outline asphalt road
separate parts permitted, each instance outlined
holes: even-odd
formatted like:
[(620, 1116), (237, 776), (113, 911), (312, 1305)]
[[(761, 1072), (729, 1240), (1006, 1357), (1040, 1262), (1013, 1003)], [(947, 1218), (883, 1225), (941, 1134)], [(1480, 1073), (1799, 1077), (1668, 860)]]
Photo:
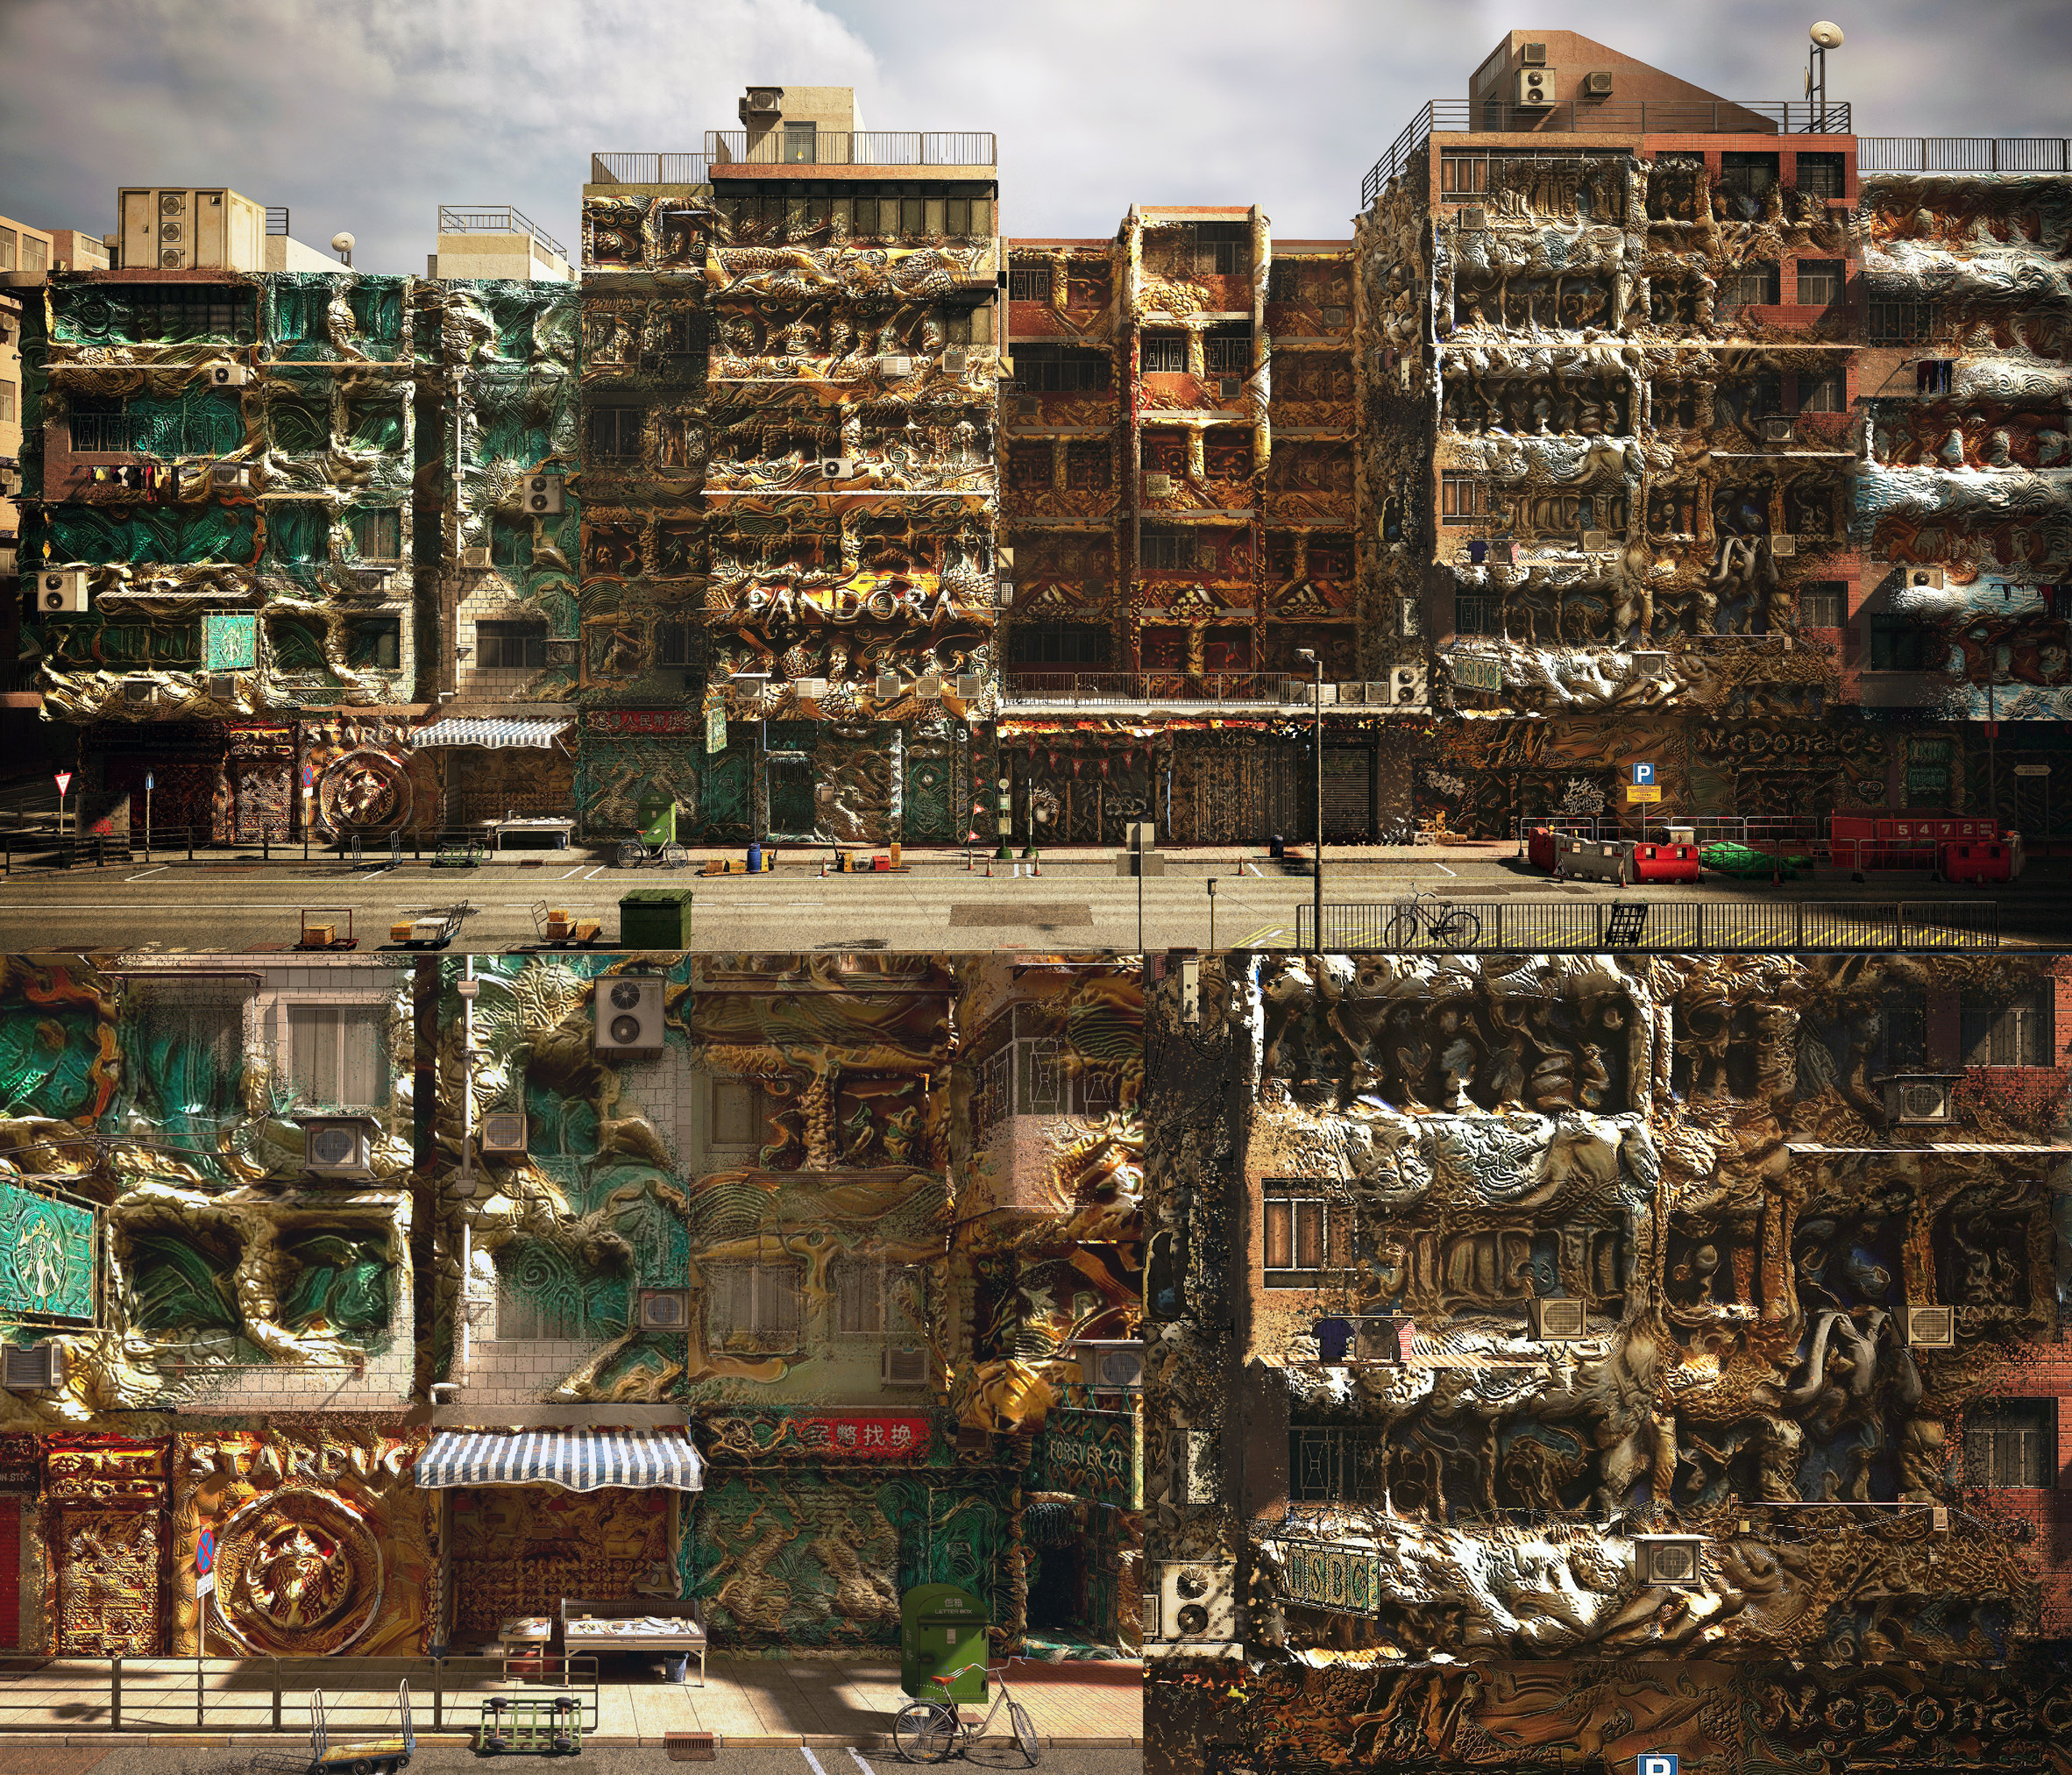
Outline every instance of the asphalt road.
[[(297, 943), (303, 909), (351, 908), (360, 955), (385, 949), (390, 924), (408, 912), (465, 903), (453, 951), (499, 952), (535, 941), (532, 906), (543, 900), (602, 924), (607, 945), (618, 938), (620, 895), (649, 887), (687, 888), (693, 895), (692, 946), (704, 951), (899, 950), (1153, 951), (1174, 946), (1281, 948), (1295, 941), (1297, 909), (1310, 899), (1310, 880), (1297, 874), (1238, 875), (1232, 862), (1196, 863), (1174, 853), (1163, 877), (1117, 877), (1112, 857), (1046, 860), (1035, 878), (996, 863), (992, 876), (928, 862), (898, 876), (821, 876), (818, 863), (787, 863), (772, 874), (701, 877), (691, 871), (631, 870), (560, 856), (536, 868), (503, 863), (461, 871), (407, 862), (395, 870), (354, 870), (336, 861), (167, 862), (65, 870), (19, 868), (0, 882), (0, 950), (287, 951)], [(1552, 881), (1501, 854), (1325, 864), (1326, 901), (1395, 901), (1414, 888), (1466, 902), (1687, 902), (1748, 906), (1780, 901), (1996, 903), (2004, 940), (2023, 946), (2072, 947), (2072, 896), (2057, 879), (2063, 864), (2034, 865), (2022, 882), (1998, 891), (1919, 881), (1865, 886), (1837, 880), (1750, 884), (1723, 881), (1671, 891)]]
[[(123, 1744), (103, 1750), (92, 1747), (28, 1747), (11, 1743), (6, 1751), (10, 1775), (246, 1775), (256, 1753), (252, 1750)], [(460, 1771), (567, 1771), (569, 1775), (648, 1775), (676, 1767), (660, 1748), (591, 1746), (574, 1759), (485, 1759), (466, 1748), (421, 1747), (411, 1761), (412, 1775), (458, 1775)], [(817, 1747), (719, 1749), (713, 1762), (717, 1775), (905, 1775), (912, 1767), (891, 1752)], [(1038, 1767), (1047, 1775), (1141, 1775), (1142, 1754), (1136, 1749), (1045, 1748)], [(1018, 1771), (1027, 1767), (1018, 1749), (1002, 1738), (983, 1740), (944, 1766), (950, 1771)]]

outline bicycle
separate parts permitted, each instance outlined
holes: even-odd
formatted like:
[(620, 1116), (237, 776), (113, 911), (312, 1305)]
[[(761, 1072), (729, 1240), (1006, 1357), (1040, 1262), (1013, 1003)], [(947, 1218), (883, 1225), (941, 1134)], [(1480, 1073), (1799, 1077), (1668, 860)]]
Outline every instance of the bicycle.
[(686, 868), (691, 861), (688, 850), (678, 841), (677, 806), (672, 803), (657, 807), (643, 808), (645, 821), (637, 838), (621, 841), (616, 852), (616, 863), (619, 868), (638, 868), (653, 862), (672, 870)]
[(1479, 940), (1481, 929), (1479, 919), (1473, 912), (1449, 903), (1425, 891), (1414, 891), (1410, 898), (1399, 903), (1387, 933), (1387, 946), (1394, 949), (1415, 948), (1423, 937), (1444, 947), (1458, 948), (1472, 948)]
[[(1039, 1759), (1040, 1745), (1026, 1710), (1012, 1698), (1005, 1679), (1006, 1669), (1016, 1660), (1010, 1658), (1008, 1665), (984, 1673), (998, 1680), (999, 1691), (982, 1722), (964, 1721), (955, 1701), (919, 1699), (908, 1702), (895, 1719), (893, 1733), (895, 1748), (905, 1761), (935, 1763), (945, 1761), (960, 1743), (968, 1744), (984, 1737), (1004, 1703), (1007, 1707), (1013, 1736), (1025, 1758), (1025, 1766), (1033, 1767)], [(929, 1680), (946, 1687), (979, 1665), (969, 1665), (932, 1677)]]

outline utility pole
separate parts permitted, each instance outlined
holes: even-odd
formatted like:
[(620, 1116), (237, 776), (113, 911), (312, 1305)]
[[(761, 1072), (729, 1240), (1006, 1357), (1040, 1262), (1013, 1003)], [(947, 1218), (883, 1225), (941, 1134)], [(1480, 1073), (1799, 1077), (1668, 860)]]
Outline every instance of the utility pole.
[(1315, 775), (1315, 794), (1313, 845), (1313, 938), (1317, 954), (1323, 952), (1323, 780), (1322, 697), (1323, 665), (1320, 654), (1312, 649), (1298, 649), (1297, 657), (1309, 661), (1314, 668), (1313, 737)]

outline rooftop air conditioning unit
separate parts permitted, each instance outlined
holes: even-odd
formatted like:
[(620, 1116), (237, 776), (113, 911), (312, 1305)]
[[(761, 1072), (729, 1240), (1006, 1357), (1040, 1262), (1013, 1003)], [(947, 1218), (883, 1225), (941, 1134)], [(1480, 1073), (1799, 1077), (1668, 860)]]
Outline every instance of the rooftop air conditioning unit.
[(900, 696), (900, 681), (896, 672), (880, 671), (875, 681), (875, 693), (879, 699), (891, 699)]
[(1951, 1307), (1936, 1305), (1911, 1305), (1905, 1309), (1904, 1329), (1906, 1343), (1912, 1349), (1953, 1350), (1956, 1345), (1954, 1310)]
[(1516, 75), (1515, 104), (1522, 109), (1550, 109), (1555, 104), (1555, 69), (1548, 67), (1529, 67), (1520, 70)]
[(601, 1057), (623, 1061), (659, 1059), (664, 1048), (664, 980), (654, 976), (618, 976), (599, 981), (594, 1003), (593, 1052)]
[(1545, 67), (1547, 60), (1547, 44), (1543, 42), (1526, 42), (1522, 48), (1522, 63), (1527, 67)]
[(564, 478), (559, 475), (536, 474), (525, 479), (523, 506), (528, 514), (536, 515), (561, 515), (564, 508)]
[(90, 607), (87, 573), (82, 569), (43, 571), (36, 575), (36, 602), (39, 611), (47, 614), (85, 614)]
[(1423, 635), (1423, 628), (1422, 600), (1413, 597), (1401, 597), (1397, 600), (1398, 612), (1398, 635), (1403, 638), (1414, 638)]
[(518, 1111), (489, 1111), (481, 1118), (479, 1146), (484, 1155), (524, 1156), (528, 1149), (528, 1120), (525, 1113)]
[(1159, 1562), (1155, 1615), (1146, 1607), (1147, 1623), (1155, 1620), (1157, 1633), (1146, 1635), (1168, 1643), (1229, 1644), (1236, 1640), (1236, 1612), (1230, 1571), (1224, 1567), (1190, 1562)]
[[(160, 268), (167, 269), (183, 269), (186, 262), (184, 249), (176, 245), (165, 245), (160, 248)], [(177, 224), (166, 224), (178, 232)]]
[(1957, 1075), (1906, 1074), (1885, 1076), (1881, 1082), (1887, 1118), (1900, 1125), (1943, 1125), (1954, 1121), (1953, 1088), (1959, 1079)]
[(983, 678), (978, 673), (958, 674), (955, 679), (955, 692), (960, 699), (969, 701), (976, 699), (983, 694)]
[(859, 469), (857, 458), (846, 457), (822, 458), (819, 465), (820, 478), (829, 480), (848, 480), (856, 478)]
[(1773, 535), (1769, 538), (1771, 557), (1779, 559), (1794, 557), (1796, 553), (1796, 538), (1794, 535)]
[(642, 1331), (685, 1331), (690, 1327), (690, 1292), (684, 1289), (642, 1289), (636, 1292), (636, 1327)]
[(4, 1365), (0, 1365), (0, 1384), (10, 1392), (46, 1392), (57, 1390), (64, 1384), (67, 1370), (63, 1348), (55, 1343), (45, 1341), (26, 1347), (9, 1346), (4, 1350)]
[(1790, 415), (1770, 415), (1763, 416), (1760, 422), (1761, 440), (1769, 444), (1786, 444), (1792, 442), (1795, 435), (1795, 419)]
[(318, 1175), (364, 1180), (372, 1178), (373, 1143), (380, 1125), (369, 1115), (326, 1116), (299, 1118), (304, 1136), (304, 1167), (309, 1171)]
[(752, 87), (749, 88), (740, 107), (743, 113), (764, 115), (781, 111), (784, 89), (780, 87)]
[(1611, 96), (1614, 89), (1614, 74), (1609, 71), (1593, 71), (1585, 75), (1582, 86), (1583, 96), (1591, 98), (1604, 98)]
[(1608, 547), (1607, 533), (1600, 529), (1587, 529), (1581, 532), (1580, 545), (1583, 551), (1592, 553), (1604, 552)]
[(881, 1383), (889, 1387), (919, 1387), (926, 1385), (929, 1378), (927, 1352), (924, 1347), (887, 1346), (881, 1352)]
[(1388, 695), (1389, 706), (1399, 708), (1423, 708), (1428, 704), (1428, 671), (1424, 664), (1391, 667)]
[(1065, 1360), (1078, 1362), (1087, 1386), (1103, 1391), (1140, 1391), (1144, 1367), (1144, 1345), (1140, 1339), (1079, 1339), (1068, 1345), (1063, 1353)]
[(1668, 677), (1668, 656), (1666, 652), (1638, 651), (1632, 656), (1634, 676), (1643, 679), (1659, 679)]
[(940, 367), (944, 374), (961, 378), (967, 373), (969, 359), (969, 350), (961, 345), (946, 348), (941, 356)]
[(1146, 497), (1153, 499), (1165, 499), (1172, 496), (1174, 487), (1174, 478), (1169, 472), (1146, 472), (1143, 484)]
[(219, 387), (239, 387), (246, 385), (252, 380), (252, 372), (248, 366), (234, 361), (220, 361), (208, 365), (206, 378), (209, 386)]
[[(1368, 700), (1366, 681), (1340, 683), (1332, 686), (1336, 702), (1340, 705), (1365, 705)], [(1382, 701), (1386, 705), (1387, 692), (1384, 685)]]
[(1945, 585), (1945, 571), (1940, 567), (1915, 567), (1906, 570), (1905, 583), (1909, 588), (1944, 589)]
[(918, 695), (925, 699), (937, 699), (942, 695), (943, 681), (941, 676), (935, 672), (925, 672), (917, 678), (915, 689)]
[(251, 465), (243, 462), (222, 461), (210, 465), (209, 479), (212, 487), (218, 490), (242, 490), (249, 488), (251, 482)]
[(886, 353), (877, 359), (877, 366), (880, 376), (889, 380), (906, 378), (913, 373), (913, 360), (910, 354)]
[(1537, 1342), (1576, 1341), (1587, 1336), (1585, 1303), (1580, 1300), (1560, 1298), (1534, 1298), (1527, 1303), (1531, 1337)]
[(1485, 231), (1488, 225), (1488, 214), (1486, 205), (1464, 205), (1457, 213), (1458, 228), (1465, 231)]
[(1701, 1537), (1641, 1535), (1634, 1537), (1638, 1544), (1639, 1573), (1642, 1582), (1649, 1587), (1692, 1590), (1699, 1588)]
[(131, 676), (123, 679), (121, 688), (124, 700), (132, 704), (141, 704), (150, 701), (153, 693), (154, 681), (147, 676)]

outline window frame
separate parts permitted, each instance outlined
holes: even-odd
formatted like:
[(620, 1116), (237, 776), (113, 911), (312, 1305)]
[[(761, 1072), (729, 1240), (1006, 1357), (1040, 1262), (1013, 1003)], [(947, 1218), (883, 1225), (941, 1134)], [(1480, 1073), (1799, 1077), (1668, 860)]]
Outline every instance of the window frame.
[[(384, 1000), (337, 1002), (289, 998), (281, 1006), (287, 1077), (295, 1094), (296, 1105), (313, 1110), (386, 1112), (393, 1099), (394, 1068), (388, 1047), (390, 1008)], [(315, 1087), (323, 1083), (321, 1059), (316, 1077), (308, 1076), (299, 1054), (298, 1026), (321, 1026), (329, 1021), (330, 1034), (311, 1036), (312, 1046), (336, 1046), (328, 1063), (338, 1090), (333, 1096), (321, 1096)], [(346, 1088), (357, 1082), (348, 1075), (365, 1065), (365, 1094), (349, 1095)], [(364, 1040), (370, 1031), (374, 1038), (370, 1044)]]
[(1011, 266), (1009, 273), (1009, 302), (1037, 302), (1047, 305), (1053, 303), (1054, 266), (1048, 263), (1040, 266)]
[(1193, 572), (1197, 563), (1196, 539), (1188, 526), (1145, 522), (1139, 526), (1139, 569), (1145, 571), (1168, 572)]
[[(600, 463), (636, 463), (641, 460), (646, 408), (629, 402), (600, 403), (590, 410), (588, 431), (593, 456)], [(631, 415), (631, 450), (626, 450), (628, 415)]]
[[(1799, 589), (1799, 626), (1803, 628), (1841, 629), (1846, 628), (1848, 616), (1848, 588), (1846, 581), (1813, 581), (1803, 583)], [(1834, 620), (1831, 621), (1820, 620), (1827, 612), (1829, 598), (1833, 600), (1832, 609)], [(1813, 610), (1808, 607), (1809, 600), (1822, 600)]]
[[(703, 1267), (700, 1311), (707, 1350), (718, 1353), (791, 1354), (802, 1347), (804, 1333), (804, 1267), (797, 1262), (754, 1260), (716, 1263)], [(734, 1325), (738, 1281), (745, 1273), (750, 1324), (745, 1330)], [(722, 1330), (715, 1324), (714, 1310), (722, 1308), (728, 1324)]]
[(1482, 591), (1464, 592), (1457, 589), (1454, 593), (1453, 634), (1482, 637), (1500, 637), (1503, 632), (1503, 600), (1501, 594)]
[[(358, 670), (396, 671), (401, 669), (402, 633), (401, 615), (377, 614), (348, 617), (348, 663)], [(376, 636), (373, 659), (363, 657), (363, 637)]]
[(926, 1272), (924, 1265), (891, 1263), (881, 1259), (838, 1258), (832, 1267), (829, 1328), (831, 1336), (842, 1340), (912, 1346), (924, 1341), (925, 1324), (903, 1312), (895, 1313), (896, 1290), (909, 1278), (919, 1280), (925, 1317)]
[[(1966, 1414), (1962, 1431), (1965, 1481), (1969, 1488), (1993, 1491), (2053, 1489), (2058, 1466), (2056, 1442), (2058, 1402), (2050, 1396), (2003, 1399), (1976, 1406)], [(2007, 1473), (2019, 1467), (2020, 1477), (2010, 1479)]]
[(1964, 1067), (2040, 1069), (2051, 1067), (2054, 1050), (2054, 1009), (2051, 994), (2040, 987), (2012, 999), (2002, 998), (1985, 1004), (1975, 1003), (1968, 994), (1959, 998), (1960, 1057)]
[[(1268, 1289), (1316, 1289), (1330, 1286), (1344, 1266), (1332, 1262), (1338, 1242), (1330, 1199), (1322, 1186), (1306, 1180), (1269, 1179), (1262, 1182), (1260, 1195), (1260, 1265), (1264, 1286)], [(1306, 1252), (1314, 1252), (1315, 1264), (1299, 1261)], [(1277, 1253), (1290, 1260), (1278, 1264), (1273, 1261)]]
[[(399, 504), (356, 508), (348, 513), (348, 529), (358, 558), (373, 562), (400, 563), (403, 558), (402, 509)], [(385, 529), (391, 533), (392, 547), (385, 550), (378, 547)], [(377, 546), (371, 549), (367, 546), (366, 531), (373, 531)]]
[(1441, 475), (1440, 511), (1442, 527), (1469, 527), (1489, 522), (1492, 507), (1487, 476), (1478, 472), (1443, 471)]
[(1928, 625), (1897, 616), (1881, 615), (1868, 619), (1863, 671), (1915, 673), (1939, 670), (1946, 655), (1936, 655), (1933, 647), (1941, 632)]
[[(1141, 337), (1140, 372), (1144, 374), (1187, 374), (1187, 337), (1184, 332), (1160, 330), (1145, 332)], [(1154, 348), (1160, 362), (1153, 363)], [(1178, 360), (1176, 366), (1171, 361), (1176, 353)]]
[[(475, 667), (479, 670), (536, 671), (544, 670), (548, 624), (541, 619), (479, 619), (474, 625)], [(519, 645), (519, 658), (514, 662), (504, 657), (514, 643)], [(491, 657), (492, 643), (496, 644), (496, 657)]]
[[(1847, 261), (1843, 259), (1804, 259), (1794, 261), (1794, 295), (1799, 306), (1831, 307), (1845, 300), (1847, 287)], [(1809, 271), (1816, 286), (1831, 288), (1831, 294), (1817, 295), (1808, 293)]]

